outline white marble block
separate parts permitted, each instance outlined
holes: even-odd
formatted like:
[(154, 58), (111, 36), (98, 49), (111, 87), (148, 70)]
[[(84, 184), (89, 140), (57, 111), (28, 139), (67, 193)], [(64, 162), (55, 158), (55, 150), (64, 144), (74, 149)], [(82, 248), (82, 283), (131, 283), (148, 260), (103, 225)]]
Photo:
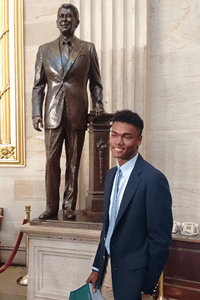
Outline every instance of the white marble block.
[(88, 277), (91, 272), (92, 264), (99, 240), (100, 230), (70, 228), (54, 227), (31, 226), (30, 224), (27, 224), (20, 227), (21, 231), (26, 232), (29, 238), (29, 253), (28, 276), (28, 289), (27, 300), (47, 300), (52, 299), (56, 300), (63, 299), (69, 299), (70, 291), (74, 290), (85, 284)]

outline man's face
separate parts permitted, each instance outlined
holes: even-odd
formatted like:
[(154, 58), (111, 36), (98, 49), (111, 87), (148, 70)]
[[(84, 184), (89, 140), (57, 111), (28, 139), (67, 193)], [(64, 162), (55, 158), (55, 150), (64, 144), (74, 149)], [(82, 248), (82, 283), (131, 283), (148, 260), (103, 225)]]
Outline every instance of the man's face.
[(109, 143), (111, 151), (114, 157), (117, 158), (118, 162), (120, 166), (122, 165), (131, 159), (137, 154), (139, 145), (140, 145), (142, 140), (142, 136), (139, 136), (138, 132), (135, 126), (131, 124), (122, 122), (117, 121), (113, 123), (110, 139)]
[(58, 12), (57, 19), (57, 26), (59, 29), (61, 33), (61, 34), (69, 36), (74, 34), (74, 32), (76, 29), (79, 23), (79, 21), (74, 17), (73, 12), (71, 9), (60, 8)]

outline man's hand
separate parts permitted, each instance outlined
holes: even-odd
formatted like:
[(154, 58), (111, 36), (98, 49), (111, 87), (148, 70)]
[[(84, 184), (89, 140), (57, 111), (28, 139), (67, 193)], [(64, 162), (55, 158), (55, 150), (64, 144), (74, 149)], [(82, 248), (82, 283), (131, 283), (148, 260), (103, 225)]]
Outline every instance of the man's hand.
[(96, 271), (92, 271), (92, 272), (88, 278), (86, 282), (87, 283), (91, 282), (93, 285), (93, 290), (94, 294), (96, 291), (96, 287), (99, 273)]
[(38, 131), (43, 131), (39, 128), (43, 128), (43, 122), (41, 117), (33, 117), (33, 125), (34, 129)]
[(105, 112), (103, 108), (99, 107), (97, 107), (94, 109), (96, 116), (100, 116), (104, 114), (104, 112)]

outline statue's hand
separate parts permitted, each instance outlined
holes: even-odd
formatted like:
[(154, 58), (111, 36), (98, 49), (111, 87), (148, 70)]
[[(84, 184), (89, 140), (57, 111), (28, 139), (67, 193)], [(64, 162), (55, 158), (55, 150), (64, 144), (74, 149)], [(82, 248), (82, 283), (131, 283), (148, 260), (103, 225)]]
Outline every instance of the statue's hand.
[(33, 117), (33, 125), (34, 129), (38, 131), (42, 131), (41, 128), (43, 128), (43, 122), (41, 117)]
[(96, 116), (100, 116), (103, 115), (105, 111), (104, 110), (102, 107), (97, 107), (94, 109)]

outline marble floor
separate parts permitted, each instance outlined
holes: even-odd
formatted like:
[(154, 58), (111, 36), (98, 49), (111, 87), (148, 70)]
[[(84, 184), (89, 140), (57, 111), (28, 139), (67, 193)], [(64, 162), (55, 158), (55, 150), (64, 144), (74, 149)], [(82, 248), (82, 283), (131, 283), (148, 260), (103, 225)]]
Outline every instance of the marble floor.
[(21, 267), (9, 266), (4, 272), (0, 274), (0, 300), (26, 300), (27, 298), (27, 288), (26, 286), (22, 286), (17, 284), (17, 280), (22, 276), (26, 276), (26, 269), (25, 267)]

